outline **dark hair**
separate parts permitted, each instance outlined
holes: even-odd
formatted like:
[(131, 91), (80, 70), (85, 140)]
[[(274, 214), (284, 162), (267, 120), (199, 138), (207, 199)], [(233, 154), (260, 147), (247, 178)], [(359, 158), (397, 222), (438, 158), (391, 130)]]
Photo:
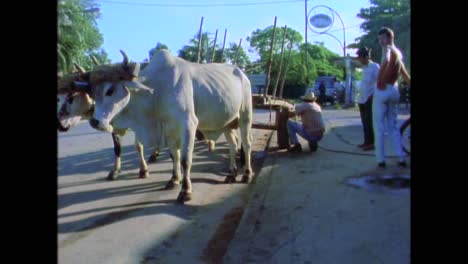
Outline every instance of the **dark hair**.
[(360, 47), (356, 53), (358, 57), (367, 58), (365, 57), (370, 57), (370, 52), (371, 50), (366, 47), (361, 47), (361, 49)]
[(378, 34), (379, 35), (385, 34), (388, 37), (393, 40), (394, 38), (394, 34), (393, 30), (387, 27), (383, 27), (379, 29)]

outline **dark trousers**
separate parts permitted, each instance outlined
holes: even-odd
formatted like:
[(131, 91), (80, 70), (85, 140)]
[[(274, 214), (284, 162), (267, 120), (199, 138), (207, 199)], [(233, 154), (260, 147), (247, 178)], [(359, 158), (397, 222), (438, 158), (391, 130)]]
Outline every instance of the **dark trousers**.
[(361, 120), (363, 128), (364, 136), (364, 144), (374, 144), (374, 139), (372, 109), (372, 96), (368, 98), (368, 100), (363, 104), (358, 104), (359, 106)]

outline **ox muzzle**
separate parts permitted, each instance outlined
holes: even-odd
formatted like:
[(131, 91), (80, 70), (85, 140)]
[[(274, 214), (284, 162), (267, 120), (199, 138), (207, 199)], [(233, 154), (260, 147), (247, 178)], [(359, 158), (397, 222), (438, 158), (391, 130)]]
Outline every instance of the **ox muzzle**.
[(69, 126), (67, 127), (63, 126), (59, 119), (57, 117), (57, 128), (59, 132), (66, 132), (68, 131), (70, 127)]
[(95, 129), (98, 130), (106, 132), (113, 132), (113, 126), (109, 124), (104, 124), (98, 120), (93, 117), (89, 121), (90, 126)]

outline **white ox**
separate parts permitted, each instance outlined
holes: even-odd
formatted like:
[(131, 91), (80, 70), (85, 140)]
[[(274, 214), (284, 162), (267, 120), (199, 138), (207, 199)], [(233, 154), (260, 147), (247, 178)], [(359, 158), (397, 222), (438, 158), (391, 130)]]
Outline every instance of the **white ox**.
[[(74, 87), (73, 82), (80, 82), (89, 81), (89, 74), (77, 66), (81, 72), (72, 73), (63, 77), (58, 76), (57, 91), (57, 128), (59, 132), (66, 132), (74, 126), (78, 125), (80, 121), (91, 119), (94, 111), (94, 102), (87, 92), (82, 91)], [(117, 176), (121, 169), (121, 150), (120, 137), (126, 134), (128, 128), (115, 128), (112, 134), (115, 158), (114, 167), (109, 173), (107, 179), (110, 180), (114, 180)], [(147, 161), (150, 162), (155, 162), (160, 151), (155, 150)], [(140, 178), (146, 178), (148, 175), (148, 170), (144, 167), (140, 169)], [(143, 154), (141, 149), (137, 147), (138, 154), (140, 159), (144, 159)]]
[(250, 83), (245, 74), (237, 67), (225, 64), (195, 64), (173, 56), (168, 51), (162, 50), (154, 55), (148, 65), (140, 74), (143, 84), (128, 74), (129, 64), (126, 57), (120, 68), (96, 69), (91, 72), (90, 81), (95, 101), (95, 111), (90, 123), (96, 129), (110, 132), (114, 131), (111, 122), (120, 127), (128, 127), (134, 131), (138, 141), (149, 147), (163, 146), (167, 143), (173, 157), (173, 175), (166, 188), (173, 188), (181, 182), (181, 165), (183, 169), (182, 189), (176, 201), (183, 203), (191, 199), (192, 191), (190, 174), (195, 137), (197, 127), (204, 135), (206, 139), (215, 141), (223, 132), (230, 146), (230, 170), (232, 174), (226, 178), (226, 182), (234, 182), (237, 175), (237, 169), (235, 157), (237, 148), (235, 131), (239, 126), (245, 162), (242, 182), (250, 182), (253, 175), (251, 164), (251, 145), (252, 103)]

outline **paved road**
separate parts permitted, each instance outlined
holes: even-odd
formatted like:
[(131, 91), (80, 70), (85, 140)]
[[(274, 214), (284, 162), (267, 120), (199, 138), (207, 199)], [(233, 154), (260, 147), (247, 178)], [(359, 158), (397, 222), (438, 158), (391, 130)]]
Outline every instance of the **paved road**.
[[(138, 179), (138, 157), (133, 143), (134, 137), (131, 132), (122, 139), (122, 172), (116, 181), (109, 181), (105, 179), (109, 170), (113, 167), (113, 151), (111, 135), (93, 130), (86, 122), (66, 133), (58, 135), (58, 244), (58, 263), (142, 263), (163, 257), (171, 247), (177, 237), (184, 236), (184, 249), (177, 254), (181, 258), (195, 256), (204, 249), (225, 214), (234, 208), (245, 205), (246, 199), (246, 192), (250, 185), (243, 184), (223, 184), (229, 162), (229, 152), (224, 136), (218, 140), (215, 152), (210, 153), (204, 142), (196, 142), (192, 169), (193, 199), (184, 206), (174, 204), (179, 189), (168, 191), (162, 189), (171, 176), (172, 164), (167, 151), (163, 151), (157, 163), (149, 165), (149, 179)], [(271, 132), (264, 130), (254, 130), (254, 159), (259, 159)], [(269, 122), (269, 111), (256, 111), (254, 115), (255, 121)], [(145, 150), (147, 158), (151, 150)]]

